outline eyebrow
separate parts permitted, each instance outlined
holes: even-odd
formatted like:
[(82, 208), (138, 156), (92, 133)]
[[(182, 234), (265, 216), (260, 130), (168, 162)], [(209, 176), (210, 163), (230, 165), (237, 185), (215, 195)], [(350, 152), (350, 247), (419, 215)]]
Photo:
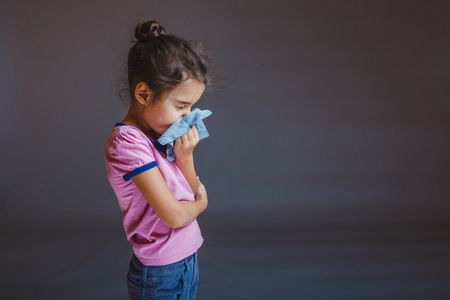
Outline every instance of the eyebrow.
[(181, 104), (183, 104), (188, 105), (193, 103), (189, 102), (178, 100), (174, 100)]

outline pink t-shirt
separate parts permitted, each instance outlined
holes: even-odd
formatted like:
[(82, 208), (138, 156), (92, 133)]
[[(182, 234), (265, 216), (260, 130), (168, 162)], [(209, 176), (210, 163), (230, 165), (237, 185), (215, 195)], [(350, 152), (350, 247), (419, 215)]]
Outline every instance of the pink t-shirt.
[(128, 240), (132, 243), (134, 254), (144, 265), (153, 266), (167, 265), (184, 259), (197, 251), (203, 242), (199, 226), (196, 220), (184, 227), (175, 229), (167, 226), (161, 221), (130, 178), (154, 167), (158, 167), (170, 190), (179, 201), (194, 201), (194, 195), (188, 183), (175, 162), (168, 162), (165, 153), (157, 149), (151, 140), (135, 127), (117, 123), (105, 144), (104, 151), (107, 175), (110, 183), (117, 197), (123, 217), (123, 225)]

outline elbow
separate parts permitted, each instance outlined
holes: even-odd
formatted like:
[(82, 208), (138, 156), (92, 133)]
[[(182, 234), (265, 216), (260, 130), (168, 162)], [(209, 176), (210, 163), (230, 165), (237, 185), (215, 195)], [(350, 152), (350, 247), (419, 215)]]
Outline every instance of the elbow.
[(183, 211), (177, 211), (164, 218), (160, 218), (163, 223), (167, 226), (174, 229), (180, 228), (185, 226), (191, 223), (193, 221), (189, 221), (185, 215)]
[(182, 224), (182, 223), (176, 220), (162, 220), (163, 223), (167, 226), (174, 229), (180, 228), (184, 226), (186, 226)]
[(178, 222), (179, 221), (171, 222), (167, 222), (163, 221), (164, 224), (169, 227), (174, 229), (181, 228), (189, 224), (190, 223)]

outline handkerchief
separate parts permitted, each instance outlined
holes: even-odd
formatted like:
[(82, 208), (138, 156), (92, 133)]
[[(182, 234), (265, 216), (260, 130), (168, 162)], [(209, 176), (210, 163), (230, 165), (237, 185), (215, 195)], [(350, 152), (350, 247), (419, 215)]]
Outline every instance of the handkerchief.
[(166, 145), (167, 160), (171, 162), (175, 159), (175, 155), (173, 151), (173, 147), (175, 139), (185, 134), (195, 125), (197, 129), (199, 135), (199, 139), (201, 140), (209, 136), (209, 134), (202, 120), (212, 114), (212, 112), (208, 110), (201, 110), (196, 107), (191, 113), (180, 118), (171, 125), (157, 141), (162, 145)]

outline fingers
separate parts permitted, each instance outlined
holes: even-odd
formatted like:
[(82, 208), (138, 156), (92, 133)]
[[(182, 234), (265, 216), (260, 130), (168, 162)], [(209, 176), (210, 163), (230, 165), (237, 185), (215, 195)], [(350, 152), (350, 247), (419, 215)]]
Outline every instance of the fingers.
[(199, 138), (198, 130), (197, 130), (196, 126), (193, 126), (191, 130), (189, 131), (192, 131), (192, 134), (195, 139), (198, 140)]
[(189, 137), (188, 139), (187, 133), (183, 135), (180, 137), (180, 138), (183, 145), (187, 145), (188, 141), (189, 143)]
[(196, 127), (194, 125), (191, 130), (189, 130), (186, 134), (189, 141), (197, 141), (199, 138), (198, 132)]
[(184, 158), (188, 158), (192, 156), (194, 148), (196, 147), (199, 142), (199, 137), (197, 129), (194, 126), (193, 128), (183, 135), (177, 138), (176, 138), (174, 146), (174, 150), (173, 150), (177, 160), (183, 160)]
[(197, 176), (198, 181), (199, 185), (199, 188), (200, 186), (203, 190), (207, 191), (206, 190), (202, 182), (201, 182), (199, 177)]
[(199, 140), (199, 135), (196, 127), (194, 125), (191, 130), (190, 130), (185, 134), (176, 139), (176, 141), (180, 141), (182, 145), (187, 145), (190, 143), (197, 143)]
[(175, 144), (181, 145), (180, 144), (182, 145), (183, 144), (182, 139), (183, 136), (181, 136), (175, 139)]
[(207, 200), (207, 194), (205, 186), (200, 182), (198, 187), (197, 192), (195, 196), (196, 200), (201, 200), (206, 198)]

